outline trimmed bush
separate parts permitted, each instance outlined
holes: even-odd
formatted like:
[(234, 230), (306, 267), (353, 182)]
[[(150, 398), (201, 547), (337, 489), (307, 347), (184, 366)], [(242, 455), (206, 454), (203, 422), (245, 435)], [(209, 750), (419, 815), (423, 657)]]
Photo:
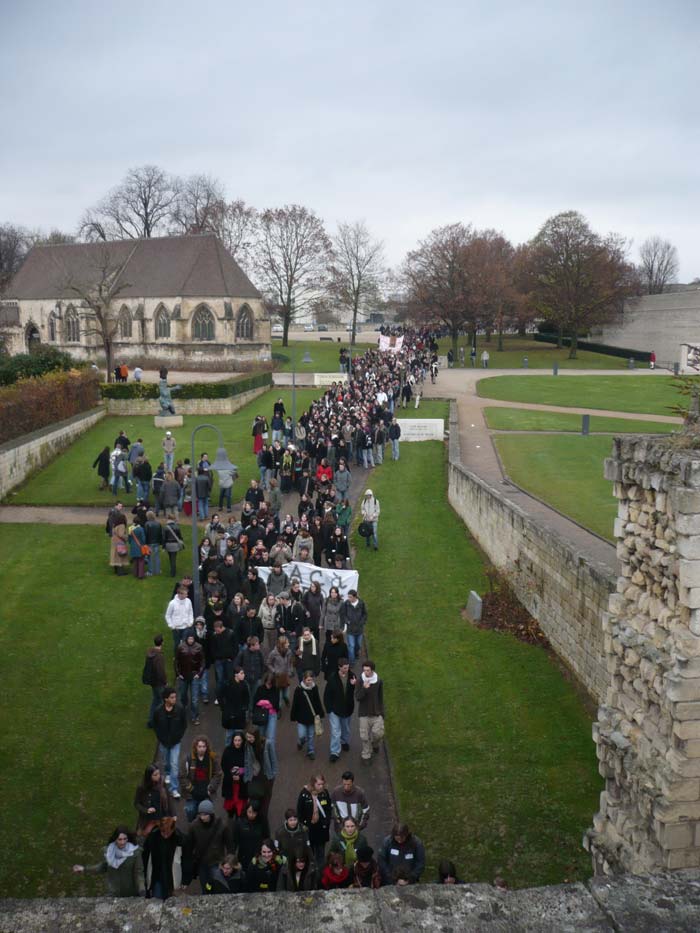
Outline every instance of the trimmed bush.
[[(256, 388), (272, 385), (272, 374), (268, 371), (256, 373), (250, 376), (243, 376), (234, 380), (208, 383), (199, 383), (195, 382), (186, 384), (174, 394), (174, 401), (190, 399), (217, 399), (233, 397)], [(103, 398), (122, 399), (156, 399), (159, 395), (159, 386), (154, 383), (104, 383), (99, 387)]]
[[(650, 352), (612, 346), (579, 339), (577, 342), (577, 348), (591, 351), (627, 359), (631, 358), (641, 362), (649, 362), (650, 356)], [(558, 335), (551, 333), (538, 333), (533, 335), (533, 339), (539, 342), (558, 343)], [(563, 346), (569, 347), (571, 342), (571, 337), (563, 337), (562, 342)]]
[(95, 407), (99, 402), (98, 388), (99, 384), (96, 374), (91, 370), (85, 371), (53, 372), (38, 378), (23, 379), (10, 386), (0, 389), (0, 443), (4, 443)]
[(30, 353), (24, 353), (0, 358), (0, 386), (14, 385), (19, 380), (42, 376), (50, 372), (59, 370), (67, 371), (80, 366), (69, 354), (62, 352), (51, 346), (41, 345)]

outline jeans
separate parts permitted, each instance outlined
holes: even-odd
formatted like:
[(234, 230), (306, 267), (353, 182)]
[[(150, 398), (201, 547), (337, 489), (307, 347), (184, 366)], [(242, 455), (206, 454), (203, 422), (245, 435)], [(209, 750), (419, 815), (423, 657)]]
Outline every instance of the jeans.
[(153, 727), (153, 718), (155, 710), (162, 704), (161, 687), (152, 686), (152, 697), (148, 720), (149, 727)]
[(209, 502), (208, 497), (197, 497), (196, 501), (197, 505), (197, 513), (200, 520), (206, 519), (208, 516), (208, 504)]
[(160, 550), (160, 545), (155, 544), (151, 545), (151, 553), (147, 559), (148, 571), (153, 575), (160, 575), (161, 571)]
[(232, 486), (224, 489), (220, 489), (219, 494), (219, 500), (218, 507), (220, 511), (225, 503), (229, 513), (232, 508)]
[(115, 496), (118, 494), (120, 480), (123, 480), (124, 486), (126, 493), (129, 493), (131, 489), (131, 484), (127, 474), (117, 472), (114, 476), (114, 481), (112, 487), (112, 491)]
[(267, 725), (260, 729), (262, 735), (273, 745), (275, 744), (277, 728), (277, 713), (270, 712)]
[(315, 739), (314, 724), (306, 725), (301, 723), (297, 723), (297, 730), (298, 742), (303, 743), (305, 742), (307, 755), (315, 754)]
[(361, 651), (363, 634), (353, 635), (346, 631), (346, 640), (348, 651), (348, 659), (352, 665), (358, 658)]
[(170, 776), (170, 788), (171, 792), (179, 792), (179, 766), (180, 742), (168, 749), (159, 742), (158, 751), (159, 759), (164, 762), (163, 773)]
[(328, 713), (331, 734), (330, 739), (330, 755), (337, 756), (341, 755), (342, 744), (350, 744), (350, 717), (341, 717), (332, 712)]
[(273, 429), (271, 433), (271, 438), (273, 445), (276, 440), (282, 441), (283, 431), (281, 430)]
[[(378, 547), (378, 532), (377, 534), (378, 523), (377, 521), (373, 521), (368, 523), (372, 525), (372, 533), (371, 537), (373, 541), (375, 549), (379, 548)], [(370, 545), (370, 537), (366, 537), (366, 545), (369, 549)]]
[(193, 720), (198, 718), (199, 706), (200, 685), (200, 680), (194, 678), (190, 681), (183, 679), (178, 679), (178, 695), (179, 701), (184, 708), (187, 709), (187, 703), (188, 693), (190, 694), (191, 706), (191, 715)]
[(392, 445), (392, 459), (396, 461), (400, 459), (400, 449), (399, 438), (395, 439), (392, 439), (391, 443)]
[(172, 471), (173, 467), (174, 457), (174, 452), (169, 453), (164, 453), (164, 465), (165, 471)]
[(373, 467), (374, 463), (372, 451), (371, 449), (362, 449), (362, 466), (365, 468)]
[(205, 670), (201, 677), (199, 682), (200, 686), (200, 699), (203, 701), (208, 703), (209, 699), (209, 673), (207, 668)]
[(142, 500), (146, 500), (149, 498), (150, 490), (150, 482), (138, 479), (136, 480), (137, 492), (137, 498)]
[(384, 449), (383, 444), (376, 444), (373, 450), (373, 454), (375, 462), (378, 465), (383, 463), (383, 457)]
[(174, 653), (177, 649), (184, 636), (186, 629), (172, 629), (173, 637)]
[(349, 467), (352, 462), (353, 452), (353, 445), (351, 440), (346, 442), (346, 465)]
[(260, 486), (263, 490), (267, 490), (268, 486), (267, 479), (267, 468), (261, 465), (259, 468)]
[(214, 660), (215, 681), (216, 693), (218, 694), (229, 679), (230, 679), (233, 663), (229, 660)]
[(196, 819), (199, 805), (200, 801), (191, 798), (186, 800), (184, 806), (185, 812), (188, 822), (192, 822)]

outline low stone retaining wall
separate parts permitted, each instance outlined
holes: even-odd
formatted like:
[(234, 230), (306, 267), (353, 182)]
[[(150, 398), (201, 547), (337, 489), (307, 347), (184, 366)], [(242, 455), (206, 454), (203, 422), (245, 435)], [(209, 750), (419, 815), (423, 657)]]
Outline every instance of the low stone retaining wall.
[(568, 542), (534, 520), (492, 486), (462, 465), (459, 447), (459, 428), (455, 406), (452, 402), (450, 416), (450, 441), (448, 499), (494, 565), (506, 571), (518, 598), (539, 623), (557, 653), (574, 672), (595, 700), (600, 702), (604, 699), (609, 681), (604, 658), (602, 616), (607, 609), (609, 596), (616, 588), (616, 578), (607, 567), (590, 561)]
[(48, 464), (54, 457), (71, 445), (73, 441), (105, 416), (106, 412), (105, 408), (101, 406), (25, 435), (21, 436), (0, 446), (0, 500), (31, 475)]
[(164, 903), (154, 900), (118, 898), (80, 898), (21, 900), (0, 900), (0, 933), (75, 933), (79, 931), (129, 931), (133, 933), (175, 933), (239, 931), (278, 933), (303, 930), (312, 933), (356, 930), (365, 933), (435, 933), (454, 930), (463, 933), (550, 933), (570, 930), (585, 933), (634, 933), (672, 930), (676, 933), (695, 933), (700, 927), (700, 874), (696, 870), (645, 877), (635, 876), (504, 892), (484, 883), (455, 886), (424, 885), (330, 892), (225, 895), (173, 898)]
[[(175, 408), (178, 415), (208, 415), (233, 414), (251, 401), (268, 391), (271, 386), (262, 386), (231, 397), (223, 398), (178, 399), (175, 392), (174, 401)], [(159, 410), (158, 399), (115, 399), (109, 398), (104, 401), (108, 415), (141, 416), (155, 416)]]

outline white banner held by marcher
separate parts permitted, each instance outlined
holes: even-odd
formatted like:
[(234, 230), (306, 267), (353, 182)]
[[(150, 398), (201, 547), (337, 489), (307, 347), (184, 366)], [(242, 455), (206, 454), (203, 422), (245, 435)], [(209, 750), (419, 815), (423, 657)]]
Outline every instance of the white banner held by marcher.
[[(336, 586), (339, 590), (341, 597), (346, 598), (350, 589), (358, 590), (359, 574), (356, 570), (342, 570), (318, 567), (314, 564), (294, 561), (283, 565), (283, 569), (291, 581), (298, 580), (303, 590), (307, 590), (314, 581), (319, 583), (324, 597), (328, 597), (331, 586)], [(270, 567), (258, 567), (258, 575), (267, 583), (271, 571)]]
[(443, 419), (408, 419), (396, 418), (401, 430), (400, 442), (405, 442), (431, 440), (438, 440), (442, 441), (444, 438), (444, 423)]
[(383, 352), (392, 352), (397, 353), (402, 349), (404, 336), (394, 337), (380, 335), (378, 342), (379, 350)]

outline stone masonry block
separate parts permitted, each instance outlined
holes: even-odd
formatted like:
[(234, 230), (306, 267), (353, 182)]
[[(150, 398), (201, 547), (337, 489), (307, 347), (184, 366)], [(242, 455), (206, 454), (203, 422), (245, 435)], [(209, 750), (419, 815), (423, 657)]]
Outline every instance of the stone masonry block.
[(700, 678), (680, 678), (668, 677), (666, 687), (666, 694), (669, 700), (676, 702), (695, 702), (700, 701)]
[(700, 514), (680, 514), (676, 516), (676, 530), (678, 535), (695, 535), (700, 534)]
[(696, 778), (700, 777), (700, 759), (689, 759), (676, 749), (672, 749), (671, 751), (667, 752), (666, 759), (669, 766), (676, 774), (683, 778)]
[(700, 514), (700, 492), (696, 489), (689, 489), (681, 487), (672, 488), (670, 495), (671, 499), (671, 504), (676, 513), (687, 514)]
[(693, 609), (700, 608), (700, 587), (688, 588), (681, 585), (679, 589), (679, 601), (681, 605)]
[(695, 828), (695, 824), (690, 822), (662, 823), (657, 823), (657, 837), (660, 845), (665, 849), (683, 849), (691, 847), (694, 843)]
[(678, 561), (679, 574), (679, 578), (681, 585), (689, 589), (700, 587), (700, 560), (690, 560), (682, 559)]
[(665, 860), (666, 867), (673, 870), (700, 867), (700, 849), (693, 848), (689, 849), (672, 850), (666, 853)]
[(694, 720), (689, 721), (676, 721), (673, 725), (673, 734), (682, 740), (696, 739), (700, 739), (700, 721)]

